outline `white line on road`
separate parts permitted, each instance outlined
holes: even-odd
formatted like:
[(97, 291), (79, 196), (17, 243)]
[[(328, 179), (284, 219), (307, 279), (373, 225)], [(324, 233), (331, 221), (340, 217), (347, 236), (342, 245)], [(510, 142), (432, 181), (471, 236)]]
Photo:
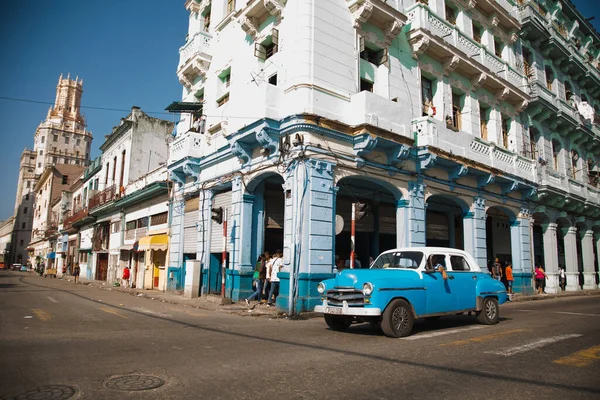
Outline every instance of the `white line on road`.
[(559, 312), (554, 312), (560, 314), (572, 315), (585, 316), (600, 317), (600, 315), (598, 314), (579, 313), (573, 312), (563, 312), (557, 311)]
[(58, 303), (58, 301), (53, 298), (48, 296), (47, 298), (51, 301), (55, 303)]
[(518, 310), (514, 310), (512, 311), (523, 312), (536, 312), (535, 310), (519, 309)]
[(564, 340), (578, 337), (583, 336), (580, 334), (567, 334), (558, 336), (542, 339), (531, 342), (524, 345), (514, 347), (506, 349), (502, 351), (486, 351), (485, 354), (491, 354), (505, 356), (511, 356), (517, 354), (523, 353), (529, 351), (554, 343)]
[(440, 331), (430, 332), (432, 333), (418, 334), (401, 339), (403, 340), (416, 340), (423, 339), (440, 336), (456, 333), (479, 329), (486, 328), (486, 326), (478, 325), (475, 325), (464, 328), (454, 329)]
[(151, 315), (155, 315), (161, 317), (170, 317), (173, 315), (165, 314), (161, 313), (152, 311), (144, 308), (138, 307), (133, 307), (132, 310), (135, 310), (139, 312)]

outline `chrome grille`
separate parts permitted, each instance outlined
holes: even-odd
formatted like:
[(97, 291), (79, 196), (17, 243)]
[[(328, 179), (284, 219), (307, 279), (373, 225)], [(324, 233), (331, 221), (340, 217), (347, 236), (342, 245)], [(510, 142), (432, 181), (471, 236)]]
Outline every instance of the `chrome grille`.
[(353, 290), (337, 290), (333, 289), (326, 292), (327, 301), (329, 305), (336, 306), (342, 306), (343, 301), (346, 301), (349, 307), (364, 306), (364, 296), (361, 291)]

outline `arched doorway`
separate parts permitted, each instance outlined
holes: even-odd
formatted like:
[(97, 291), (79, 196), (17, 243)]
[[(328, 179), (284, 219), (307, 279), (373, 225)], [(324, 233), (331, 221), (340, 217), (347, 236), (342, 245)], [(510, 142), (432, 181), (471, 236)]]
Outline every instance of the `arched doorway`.
[(443, 195), (433, 195), (427, 198), (426, 205), (426, 246), (447, 247), (464, 250), (464, 227), (463, 220), (467, 207), (459, 200), (449, 196)]
[(267, 251), (272, 254), (277, 250), (282, 250), (284, 246), (285, 197), (283, 186), (284, 182), (283, 178), (277, 173), (271, 172), (256, 178), (247, 185), (247, 190), (249, 194), (254, 195), (252, 216), (253, 220), (252, 224), (254, 233), (252, 240), (252, 257), (253, 263), (258, 257), (258, 255)]
[(337, 184), (338, 190), (336, 198), (336, 217), (338, 221), (343, 221), (343, 226), (340, 233), (335, 236), (335, 248), (336, 264), (338, 268), (344, 268), (349, 263), (351, 248), (351, 235), (352, 203), (361, 203), (366, 205), (366, 212), (362, 218), (356, 220), (356, 234), (355, 245), (356, 259), (360, 263), (354, 267), (369, 268), (370, 257), (374, 259), (382, 252), (397, 247), (397, 229), (396, 224), (397, 202), (401, 196), (398, 189), (374, 179), (355, 176), (343, 178)]

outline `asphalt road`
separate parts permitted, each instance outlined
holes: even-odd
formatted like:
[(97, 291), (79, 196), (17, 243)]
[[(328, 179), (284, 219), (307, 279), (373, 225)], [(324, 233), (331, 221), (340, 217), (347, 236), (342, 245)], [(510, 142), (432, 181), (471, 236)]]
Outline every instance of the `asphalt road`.
[[(45, 279), (21, 273), (0, 272), (0, 397), (26, 399), (259, 399), (496, 399), (600, 399), (600, 295), (508, 304), (501, 307), (502, 321), (496, 326), (478, 326), (473, 317), (457, 316), (416, 323), (414, 335), (404, 339), (391, 339), (366, 324), (353, 326), (346, 332), (329, 331), (321, 318), (296, 320), (245, 317), (195, 309), (54, 279)], [(160, 385), (150, 390), (132, 390)]]

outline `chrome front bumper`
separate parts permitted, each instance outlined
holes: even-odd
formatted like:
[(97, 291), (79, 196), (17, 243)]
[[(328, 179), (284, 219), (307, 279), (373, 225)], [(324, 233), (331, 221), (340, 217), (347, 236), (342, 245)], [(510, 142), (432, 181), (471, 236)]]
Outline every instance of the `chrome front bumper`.
[(377, 308), (353, 307), (349, 307), (346, 301), (343, 300), (342, 307), (336, 306), (329, 306), (327, 300), (324, 300), (322, 304), (315, 307), (314, 312), (318, 312), (326, 314), (335, 315), (362, 316), (381, 316), (381, 309)]

